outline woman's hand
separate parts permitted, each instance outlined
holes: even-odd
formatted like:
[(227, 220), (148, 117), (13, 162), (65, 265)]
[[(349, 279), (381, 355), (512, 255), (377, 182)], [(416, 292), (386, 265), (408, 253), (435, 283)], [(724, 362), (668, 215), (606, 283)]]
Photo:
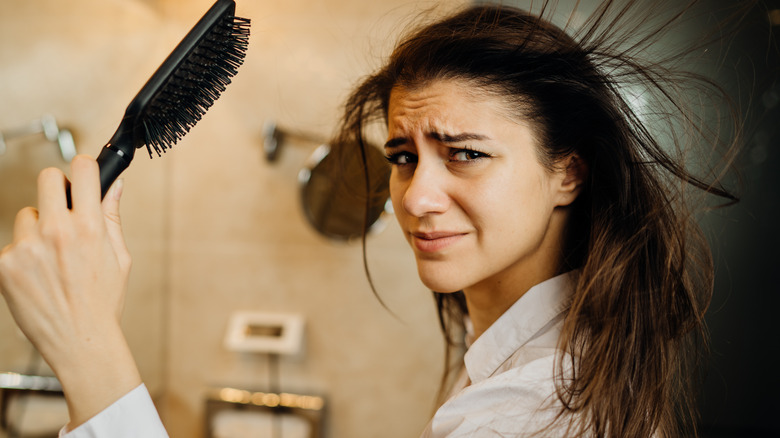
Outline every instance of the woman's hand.
[(71, 185), (72, 209), (67, 209), (66, 192), (67, 180), (62, 172), (54, 168), (42, 170), (38, 180), (38, 209), (28, 207), (18, 213), (14, 228), (13, 242), (0, 252), (0, 289), (16, 322), (52, 368), (61, 382), (68, 402), (72, 428), (82, 423), (140, 384), (140, 377), (120, 327), (120, 319), (131, 262), (122, 234), (119, 217), (119, 200), (122, 189), (121, 180), (113, 186), (101, 204), (97, 162), (89, 156), (76, 156), (71, 163)]

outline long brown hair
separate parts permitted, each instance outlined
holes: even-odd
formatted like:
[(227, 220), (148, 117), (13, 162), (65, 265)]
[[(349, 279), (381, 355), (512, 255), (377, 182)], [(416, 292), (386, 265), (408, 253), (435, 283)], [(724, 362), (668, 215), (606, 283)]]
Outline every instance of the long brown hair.
[[(576, 152), (589, 166), (587, 184), (571, 208), (564, 258), (565, 270), (578, 269), (578, 280), (558, 344), (563, 352), (556, 365), (556, 389), (563, 408), (558, 420), (577, 419), (569, 424), (571, 435), (630, 437), (671, 436), (695, 433), (694, 371), (705, 337), (703, 318), (713, 291), (713, 270), (709, 249), (696, 222), (691, 204), (692, 192), (711, 194), (736, 202), (736, 198), (718, 183), (732, 155), (720, 153), (717, 144), (733, 152), (737, 130), (729, 130), (729, 141), (700, 119), (695, 107), (688, 106), (692, 96), (726, 97), (714, 82), (705, 77), (676, 69), (702, 46), (689, 45), (671, 55), (642, 60), (642, 55), (661, 39), (670, 26), (682, 20), (692, 3), (661, 18), (652, 31), (637, 33), (636, 2), (605, 1), (572, 36), (544, 18), (548, 2), (535, 14), (505, 6), (474, 5), (412, 32), (400, 42), (383, 68), (363, 81), (348, 99), (337, 144), (357, 146), (362, 154), (367, 143), (365, 131), (374, 122), (386, 123), (390, 92), (395, 85), (420, 86), (437, 79), (460, 79), (512, 106), (518, 118), (532, 123), (538, 141), (540, 162), (551, 167), (560, 159)], [(467, 311), (462, 293), (434, 294), (447, 346), (447, 368)], [(699, 145), (724, 158), (717, 163), (708, 162), (708, 171), (698, 176), (687, 167), (689, 154)], [(630, 93), (640, 93), (647, 108), (639, 112)], [(340, 152), (353, 155), (357, 151), (345, 149)], [(366, 188), (372, 175), (366, 170)]]

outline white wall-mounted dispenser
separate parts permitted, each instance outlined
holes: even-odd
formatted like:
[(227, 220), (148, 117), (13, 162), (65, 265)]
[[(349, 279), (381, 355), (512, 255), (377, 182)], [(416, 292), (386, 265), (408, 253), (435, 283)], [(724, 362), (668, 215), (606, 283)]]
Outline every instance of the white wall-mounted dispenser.
[(227, 349), (232, 351), (292, 355), (299, 353), (301, 349), (304, 324), (303, 315), (294, 314), (237, 311), (232, 314), (230, 318), (224, 344)]

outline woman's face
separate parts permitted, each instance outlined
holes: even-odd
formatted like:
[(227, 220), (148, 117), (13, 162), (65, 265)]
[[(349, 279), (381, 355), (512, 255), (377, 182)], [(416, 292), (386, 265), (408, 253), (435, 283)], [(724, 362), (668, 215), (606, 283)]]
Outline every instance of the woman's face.
[(511, 119), (500, 100), (476, 89), (463, 80), (438, 80), (420, 88), (410, 89), (398, 86), (391, 93), (388, 114), (388, 139), (384, 151), (393, 165), (390, 183), (390, 191), (397, 219), (415, 254), (420, 278), (427, 287), (438, 292), (450, 292), (480, 287), (492, 290), (506, 286), (532, 285), (555, 274), (560, 260), (560, 242), (564, 228), (556, 216), (556, 207), (573, 201), (561, 193), (566, 171), (547, 171), (538, 161), (534, 137), (528, 125)]

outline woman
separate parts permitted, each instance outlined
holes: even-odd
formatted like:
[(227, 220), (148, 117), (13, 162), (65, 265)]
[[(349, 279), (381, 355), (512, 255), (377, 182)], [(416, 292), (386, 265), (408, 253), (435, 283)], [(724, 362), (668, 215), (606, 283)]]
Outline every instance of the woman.
[[(506, 7), (473, 6), (412, 33), (400, 43), (385, 66), (362, 83), (348, 100), (340, 136), (334, 144), (360, 146), (346, 154), (365, 152), (367, 126), (378, 120), (387, 126), (386, 154), (392, 166), (390, 189), (397, 219), (416, 256), (419, 277), (435, 294), (447, 343), (456, 346), (455, 336), (465, 330), (468, 346), (463, 369), (423, 434), (427, 436), (674, 436), (691, 431), (695, 419), (688, 362), (691, 342), (697, 340), (712, 287), (709, 255), (686, 205), (687, 185), (730, 198), (730, 194), (689, 174), (672, 146), (662, 144), (629, 104), (623, 87), (633, 78), (657, 93), (685, 120), (691, 120), (662, 82), (677, 79), (668, 71), (643, 68), (634, 55), (655, 40), (656, 32), (622, 52), (593, 30), (606, 24), (611, 10), (619, 20), (625, 11), (606, 1), (577, 40), (537, 15)], [(101, 206), (95, 161), (78, 156), (72, 163), (72, 212), (65, 207), (65, 176), (52, 168), (40, 173), (39, 208), (19, 212), (13, 242), (0, 255), (0, 286), (17, 322), (47, 360), (63, 384), (71, 415), (68, 437), (113, 436), (165, 436), (117, 322), (130, 263), (119, 225), (118, 206), (121, 185), (113, 187)], [(366, 187), (373, 186), (367, 171)]]
[[(366, 144), (365, 127), (376, 119), (388, 125), (386, 152), (393, 167), (390, 185), (395, 214), (415, 253), (420, 277), (438, 299), (440, 320), (450, 346), (466, 319), (470, 341), (464, 372), (430, 425), (435, 436), (523, 435), (538, 431), (543, 436), (672, 436), (691, 433), (695, 417), (691, 368), (712, 288), (712, 271), (708, 249), (687, 205), (686, 185), (733, 200), (729, 193), (686, 172), (682, 158), (686, 145), (670, 141), (664, 145), (629, 103), (632, 96), (620, 92), (631, 86), (661, 95), (660, 104), (682, 118), (692, 117), (674, 97), (675, 71), (643, 67), (637, 60), (641, 50), (655, 44), (657, 33), (631, 34), (634, 45), (623, 51), (615, 49), (622, 18), (637, 4), (604, 2), (581, 32), (579, 42), (538, 16), (508, 8), (474, 7), (422, 29), (402, 40), (382, 70), (365, 80), (349, 99), (339, 144)], [(678, 84), (707, 83), (705, 78), (688, 76)]]

